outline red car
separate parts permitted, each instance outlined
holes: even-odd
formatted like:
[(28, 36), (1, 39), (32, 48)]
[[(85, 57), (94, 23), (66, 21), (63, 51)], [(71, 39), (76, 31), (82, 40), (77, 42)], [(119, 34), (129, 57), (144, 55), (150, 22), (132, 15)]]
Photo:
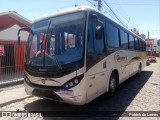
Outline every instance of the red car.
[(156, 57), (154, 56), (148, 56), (148, 60), (151, 62), (156, 62)]

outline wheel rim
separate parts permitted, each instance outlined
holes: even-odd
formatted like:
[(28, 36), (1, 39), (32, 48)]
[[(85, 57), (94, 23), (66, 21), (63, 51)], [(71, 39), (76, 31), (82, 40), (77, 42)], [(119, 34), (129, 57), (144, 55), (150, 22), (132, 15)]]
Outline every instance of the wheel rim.
[(110, 91), (113, 92), (116, 90), (116, 79), (114, 78), (112, 78), (110, 82)]

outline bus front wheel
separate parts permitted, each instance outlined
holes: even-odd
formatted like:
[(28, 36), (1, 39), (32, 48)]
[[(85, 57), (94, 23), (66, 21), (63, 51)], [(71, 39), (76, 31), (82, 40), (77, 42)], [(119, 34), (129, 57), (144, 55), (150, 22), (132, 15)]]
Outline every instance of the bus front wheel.
[(116, 73), (114, 71), (111, 75), (109, 82), (109, 91), (108, 92), (109, 96), (111, 96), (115, 94), (117, 87), (118, 84), (117, 79), (118, 79)]

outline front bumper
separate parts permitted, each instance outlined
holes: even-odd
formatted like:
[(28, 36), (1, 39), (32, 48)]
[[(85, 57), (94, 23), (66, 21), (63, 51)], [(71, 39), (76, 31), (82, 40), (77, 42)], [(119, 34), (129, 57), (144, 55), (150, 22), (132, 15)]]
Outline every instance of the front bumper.
[(31, 95), (39, 97), (48, 99), (56, 101), (61, 102), (77, 105), (84, 105), (85, 103), (85, 99), (83, 99), (82, 93), (80, 96), (79, 92), (77, 96), (76, 91), (74, 94), (74, 90), (79, 89), (79, 87), (75, 87), (69, 90), (63, 89), (62, 90), (60, 86), (45, 86), (32, 83), (31, 82), (24, 79), (24, 84), (25, 90), (28, 95)]
[(40, 85), (35, 84), (30, 82), (27, 82), (25, 79), (24, 82), (25, 90), (27, 94), (39, 97), (50, 99), (63, 102), (63, 99), (55, 93), (55, 92), (60, 90), (61, 89), (57, 87), (53, 88), (55, 87), (48, 87)]

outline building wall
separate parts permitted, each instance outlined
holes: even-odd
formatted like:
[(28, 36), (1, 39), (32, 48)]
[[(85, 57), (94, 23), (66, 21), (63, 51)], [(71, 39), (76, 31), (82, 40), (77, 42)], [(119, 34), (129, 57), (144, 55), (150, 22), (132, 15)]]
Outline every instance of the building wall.
[(26, 42), (22, 41), (19, 47), (18, 43), (15, 41), (10, 40), (5, 41), (7, 40), (0, 40), (0, 45), (4, 45), (5, 47), (4, 51), (4, 55), (1, 55), (0, 58), (0, 75), (3, 74), (7, 74), (16, 73), (20, 72), (24, 70), (24, 66), (25, 52), (24, 53), (25, 49)]
[(160, 39), (158, 40), (157, 41), (157, 53), (160, 58)]
[(148, 56), (153, 56), (151, 55), (155, 56), (159, 56), (158, 55), (157, 51), (158, 53), (157, 45), (157, 39), (145, 39), (146, 45), (146, 50), (148, 54)]

